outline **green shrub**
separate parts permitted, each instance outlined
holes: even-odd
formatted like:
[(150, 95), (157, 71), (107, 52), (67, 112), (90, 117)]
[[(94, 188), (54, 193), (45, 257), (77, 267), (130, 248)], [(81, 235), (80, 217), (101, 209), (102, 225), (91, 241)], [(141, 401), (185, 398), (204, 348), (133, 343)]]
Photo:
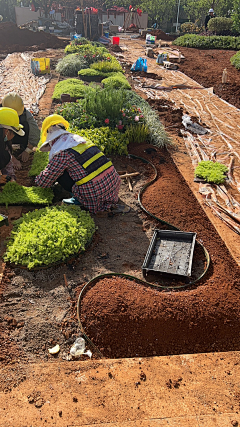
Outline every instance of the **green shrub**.
[(188, 22), (181, 24), (180, 31), (180, 32), (185, 34), (186, 33), (198, 33), (202, 31), (202, 27), (200, 27), (196, 24), (192, 22)]
[(183, 36), (179, 37), (171, 43), (175, 44), (174, 45), (194, 48), (215, 49), (223, 49), (240, 50), (240, 37), (226, 36), (201, 36), (193, 34), (186, 34)]
[(25, 187), (14, 182), (8, 182), (3, 188), (2, 192), (0, 194), (0, 204), (5, 204), (6, 206), (11, 205), (20, 205), (25, 204), (42, 205), (40, 204), (46, 205), (51, 203), (53, 199), (53, 193), (50, 188), (32, 187)]
[(118, 61), (115, 59), (116, 60), (107, 61), (103, 61), (91, 64), (90, 67), (91, 68), (104, 73), (115, 72), (123, 72), (122, 68)]
[(214, 17), (216, 18), (211, 18), (208, 23), (208, 30), (218, 35), (224, 32), (230, 32), (232, 28), (233, 23), (232, 18), (220, 17)]
[(108, 127), (100, 127), (100, 128), (81, 130), (74, 128), (71, 129), (72, 132), (77, 134), (93, 142), (101, 151), (107, 155), (111, 154), (126, 155), (128, 154), (127, 147), (129, 141), (126, 134), (122, 133), (117, 130), (113, 130)]
[(89, 213), (76, 206), (53, 206), (55, 207), (46, 208), (27, 213), (15, 221), (13, 230), (10, 237), (4, 257), (5, 261), (19, 265), (25, 266), (30, 269), (36, 267), (47, 266), (50, 264), (65, 260), (71, 256), (75, 255), (84, 250), (86, 245), (91, 239), (95, 231), (95, 224)]
[(221, 184), (225, 181), (226, 177), (225, 173), (228, 171), (228, 168), (224, 165), (218, 162), (206, 161), (201, 161), (198, 165), (195, 170), (195, 176), (197, 176), (204, 179), (208, 182), (214, 183), (217, 184)]
[(34, 154), (32, 164), (29, 172), (29, 176), (37, 176), (45, 169), (49, 162), (49, 153), (47, 152), (36, 151)]
[(70, 45), (82, 45), (91, 44), (91, 40), (90, 42), (87, 38), (84, 37), (80, 37), (82, 38), (73, 39), (70, 43)]
[(88, 86), (85, 86), (83, 82), (81, 80), (75, 79), (69, 79), (61, 81), (55, 85), (54, 92), (52, 96), (53, 99), (60, 99), (62, 93), (68, 94), (73, 98), (81, 98), (85, 96), (88, 92), (92, 90), (92, 88)]
[(240, 68), (240, 51), (238, 52), (230, 58), (230, 61), (233, 66), (237, 69), (239, 70)]
[(148, 126), (147, 126), (144, 124), (135, 124), (137, 125), (132, 125), (128, 126), (125, 133), (129, 141), (129, 143), (133, 143), (135, 142), (139, 143), (143, 143), (147, 141), (149, 137), (150, 132)]
[(85, 68), (88, 68), (88, 64), (86, 60), (84, 59), (83, 55), (77, 54), (72, 54), (66, 56), (59, 61), (56, 67), (56, 71), (62, 75), (65, 76), (73, 77), (78, 75), (78, 71)]
[(125, 91), (125, 98), (123, 108), (129, 108), (130, 105), (137, 105), (141, 110), (144, 117), (144, 122), (149, 130), (148, 142), (159, 147), (167, 146), (172, 144), (170, 137), (166, 133), (164, 128), (159, 119), (157, 112), (153, 110), (145, 100), (134, 92), (132, 91)]
[(91, 77), (98, 76), (102, 77), (101, 76), (105, 77), (106, 74), (91, 68), (85, 68), (87, 69), (80, 70), (78, 73), (78, 74), (80, 77), (83, 76), (87, 76)]
[(105, 88), (110, 88), (117, 89), (121, 88), (129, 90), (131, 90), (131, 87), (128, 81), (125, 76), (121, 73), (116, 73), (109, 77), (108, 77), (103, 80), (102, 79), (102, 84), (103, 84)]

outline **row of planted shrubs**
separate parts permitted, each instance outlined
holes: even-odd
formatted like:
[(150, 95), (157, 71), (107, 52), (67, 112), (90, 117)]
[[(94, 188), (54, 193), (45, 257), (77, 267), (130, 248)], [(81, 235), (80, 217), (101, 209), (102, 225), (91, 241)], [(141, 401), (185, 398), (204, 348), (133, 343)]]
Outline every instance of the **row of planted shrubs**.
[(175, 45), (179, 46), (195, 48), (214, 49), (223, 49), (236, 50), (240, 50), (240, 37), (228, 36), (202, 36), (194, 34), (186, 34), (179, 37), (172, 43)]
[[(209, 31), (217, 35), (225, 35), (231, 33), (235, 33), (234, 29), (233, 28), (233, 22), (232, 18), (222, 17), (214, 17), (216, 18), (211, 18), (208, 23), (208, 31)], [(190, 22), (186, 22), (181, 25), (180, 29), (181, 33), (186, 33), (197, 34), (201, 33), (205, 31), (205, 29), (203, 26), (199, 26), (197, 23)]]

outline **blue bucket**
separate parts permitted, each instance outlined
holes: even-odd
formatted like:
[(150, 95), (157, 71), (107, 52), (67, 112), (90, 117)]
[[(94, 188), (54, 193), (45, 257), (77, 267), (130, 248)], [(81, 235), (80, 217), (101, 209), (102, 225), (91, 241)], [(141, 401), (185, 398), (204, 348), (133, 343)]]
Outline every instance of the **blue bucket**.
[(109, 38), (109, 32), (104, 32), (105, 37)]

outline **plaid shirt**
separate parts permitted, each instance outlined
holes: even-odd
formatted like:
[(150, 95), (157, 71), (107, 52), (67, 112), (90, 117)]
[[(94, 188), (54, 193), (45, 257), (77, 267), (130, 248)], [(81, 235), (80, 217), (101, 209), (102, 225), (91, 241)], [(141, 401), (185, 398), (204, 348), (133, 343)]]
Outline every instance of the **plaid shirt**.
[[(80, 186), (74, 184), (72, 188), (72, 193), (79, 201), (83, 206), (93, 213), (106, 210), (110, 208), (112, 204), (117, 203), (118, 199), (118, 194), (121, 182), (121, 180), (114, 167), (111, 167), (90, 181)], [(73, 153), (67, 149), (55, 155), (49, 163), (45, 170), (35, 179), (36, 184), (41, 187), (51, 187), (64, 172), (66, 170), (71, 178), (76, 182), (88, 175), (85, 170), (77, 161)]]

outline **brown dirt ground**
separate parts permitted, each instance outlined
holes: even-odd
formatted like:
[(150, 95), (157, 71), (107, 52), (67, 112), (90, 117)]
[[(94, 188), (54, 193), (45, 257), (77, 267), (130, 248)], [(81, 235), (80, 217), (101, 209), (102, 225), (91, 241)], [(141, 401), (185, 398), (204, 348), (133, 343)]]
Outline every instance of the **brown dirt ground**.
[[(179, 64), (179, 69), (184, 73), (205, 87), (211, 87), (213, 86), (215, 94), (240, 109), (240, 73), (230, 62), (230, 58), (237, 52), (232, 50), (204, 50), (191, 48), (179, 47), (179, 49), (185, 57), (185, 61)], [(222, 73), (225, 68), (227, 68), (228, 80), (226, 84), (222, 84)]]
[(155, 165), (158, 170), (159, 176), (158, 180), (148, 188), (142, 199), (143, 205), (158, 217), (174, 225), (182, 230), (196, 232), (199, 240), (205, 245), (211, 256), (211, 265), (208, 273), (195, 289), (184, 290), (180, 292), (160, 292), (126, 280), (117, 278), (102, 280), (86, 293), (83, 299), (82, 320), (87, 332), (95, 344), (104, 351), (104, 355), (108, 357), (128, 357), (154, 355), (206, 352), (219, 350), (226, 351), (239, 349), (240, 342), (237, 337), (237, 331), (239, 327), (240, 313), (238, 303), (240, 287), (239, 270), (222, 241), (173, 163), (168, 153), (160, 150), (146, 156), (144, 145), (132, 148), (131, 152), (150, 159)]
[(28, 51), (39, 51), (40, 49), (53, 48), (63, 48), (67, 45), (67, 41), (59, 38), (49, 33), (41, 32), (34, 32), (27, 29), (21, 29), (17, 27), (17, 25), (11, 22), (0, 23), (0, 53), (8, 53)]
[[(107, 333), (101, 335), (98, 330), (90, 331), (90, 336), (96, 344), (103, 348), (107, 357), (113, 357), (137, 355), (173, 354), (208, 351), (235, 350), (239, 349), (239, 310), (238, 306), (239, 290), (239, 269), (229, 254), (225, 246), (174, 165), (168, 153), (164, 150), (155, 149), (149, 154), (145, 153), (146, 146), (131, 146), (131, 152), (153, 161), (159, 172), (159, 179), (146, 192), (143, 199), (144, 205), (155, 214), (185, 231), (197, 231), (198, 237), (208, 249), (211, 257), (211, 266), (207, 275), (195, 288), (187, 291), (162, 293), (134, 285), (132, 294), (127, 297), (133, 302), (125, 307), (123, 325), (132, 327), (128, 329), (119, 328), (119, 323), (113, 315), (104, 317), (99, 313), (99, 319), (107, 328)], [(110, 220), (106, 218), (95, 219), (98, 227), (98, 233), (92, 245), (79, 262), (36, 272), (17, 269), (7, 270), (1, 288), (0, 329), (3, 334), (1, 340), (2, 359), (6, 363), (22, 360), (30, 361), (53, 360), (48, 353), (48, 348), (59, 342), (61, 346), (59, 357), (65, 359), (78, 333), (78, 327), (76, 319), (76, 299), (82, 286), (96, 275), (109, 272), (127, 273), (142, 279), (141, 267), (154, 228), (161, 226), (142, 212), (137, 203), (138, 191), (151, 175), (151, 169), (139, 161), (116, 157), (112, 159), (118, 170), (124, 170), (129, 164), (142, 174), (134, 181), (134, 191), (130, 194), (127, 184), (123, 183), (120, 196), (133, 210), (125, 216), (117, 216)], [(114, 334), (120, 343), (123, 337), (134, 343), (132, 349), (125, 344), (117, 347), (114, 351), (109, 343)], [(45, 102), (51, 104), (50, 83), (42, 100), (42, 116), (46, 115)], [(141, 343), (134, 332), (139, 322), (142, 326), (145, 339), (149, 346)], [(171, 108), (167, 109), (164, 117), (165, 123), (174, 123)], [(117, 299), (110, 300), (109, 312), (113, 313)], [(139, 306), (134, 301), (134, 293), (139, 292)], [(164, 278), (147, 277), (154, 282), (161, 282)], [(64, 284), (63, 273), (67, 275), (68, 287)], [(116, 287), (119, 299), (123, 301), (123, 295)], [(147, 325), (152, 329), (152, 339), (148, 339), (149, 329)], [(142, 300), (146, 293), (150, 306)], [(161, 343), (153, 342), (154, 333)], [(98, 308), (103, 306), (98, 294)], [(2, 227), (1, 233), (6, 233), (6, 227)], [(125, 289), (129, 289), (129, 283), (124, 283)], [(23, 171), (20, 179), (24, 179)]]

